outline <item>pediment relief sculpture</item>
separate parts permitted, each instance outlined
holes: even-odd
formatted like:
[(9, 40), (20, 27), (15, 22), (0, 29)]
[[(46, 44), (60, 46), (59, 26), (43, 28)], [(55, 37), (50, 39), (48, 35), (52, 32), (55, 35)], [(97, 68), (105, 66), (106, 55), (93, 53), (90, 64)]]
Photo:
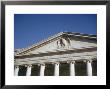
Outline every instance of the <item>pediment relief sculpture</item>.
[(71, 40), (67, 37), (63, 38), (65, 37), (63, 37), (57, 41), (57, 47), (60, 48), (69, 48), (71, 45)]

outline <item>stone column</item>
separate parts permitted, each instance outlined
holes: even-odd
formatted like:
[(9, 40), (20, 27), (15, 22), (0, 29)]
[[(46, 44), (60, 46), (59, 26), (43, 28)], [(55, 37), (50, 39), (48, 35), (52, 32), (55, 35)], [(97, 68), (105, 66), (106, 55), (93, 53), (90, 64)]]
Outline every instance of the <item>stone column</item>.
[(32, 65), (28, 65), (27, 67), (26, 76), (31, 76), (31, 69)]
[(45, 64), (41, 64), (40, 67), (40, 76), (44, 76), (45, 68)]
[(14, 75), (17, 76), (18, 76), (19, 68), (19, 66), (15, 66)]
[(92, 76), (92, 61), (90, 60), (88, 61), (87, 62), (87, 74), (88, 76)]
[(75, 61), (71, 61), (73, 62), (70, 62), (70, 76), (75, 76)]
[(54, 72), (54, 76), (59, 76), (59, 63), (55, 63)]

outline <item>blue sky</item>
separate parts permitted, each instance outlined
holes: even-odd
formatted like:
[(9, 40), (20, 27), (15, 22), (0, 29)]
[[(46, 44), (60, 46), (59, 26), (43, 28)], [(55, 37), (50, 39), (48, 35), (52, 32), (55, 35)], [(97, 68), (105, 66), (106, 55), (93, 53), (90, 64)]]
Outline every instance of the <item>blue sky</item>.
[(24, 48), (31, 45), (36, 43), (57, 33), (66, 31), (71, 32), (76, 32), (90, 34), (95, 34), (96, 36), (97, 32), (97, 15), (95, 14), (15, 14), (14, 17), (14, 48), (16, 49), (20, 48)]

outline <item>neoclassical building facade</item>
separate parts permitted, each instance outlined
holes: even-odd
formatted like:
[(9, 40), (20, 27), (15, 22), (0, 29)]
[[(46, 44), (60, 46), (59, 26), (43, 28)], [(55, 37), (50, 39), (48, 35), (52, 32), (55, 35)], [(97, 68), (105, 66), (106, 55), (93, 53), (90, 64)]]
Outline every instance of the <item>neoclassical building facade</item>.
[(96, 35), (87, 34), (70, 32), (61, 32), (57, 34), (55, 34), (55, 35), (43, 40), (43, 41), (40, 42), (29, 47), (17, 50), (15, 50), (14, 59), (14, 75), (17, 76), (96, 76), (97, 74), (97, 39)]

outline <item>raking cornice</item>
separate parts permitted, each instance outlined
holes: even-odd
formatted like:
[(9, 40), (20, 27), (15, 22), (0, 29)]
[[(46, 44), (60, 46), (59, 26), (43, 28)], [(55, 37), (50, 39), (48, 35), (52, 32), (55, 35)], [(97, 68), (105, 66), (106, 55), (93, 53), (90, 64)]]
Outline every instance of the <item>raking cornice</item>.
[(33, 45), (26, 48), (21, 49), (19, 52), (16, 52), (15, 56), (19, 55), (23, 55), (31, 51), (36, 49), (37, 48), (41, 47), (47, 44), (59, 39), (64, 36), (73, 36), (82, 38), (91, 39), (95, 39), (96, 40), (97, 39), (96, 35), (88, 34), (79, 33), (71, 32), (61, 32), (52, 36), (47, 39), (40, 41), (42, 42), (38, 42), (38, 43)]

